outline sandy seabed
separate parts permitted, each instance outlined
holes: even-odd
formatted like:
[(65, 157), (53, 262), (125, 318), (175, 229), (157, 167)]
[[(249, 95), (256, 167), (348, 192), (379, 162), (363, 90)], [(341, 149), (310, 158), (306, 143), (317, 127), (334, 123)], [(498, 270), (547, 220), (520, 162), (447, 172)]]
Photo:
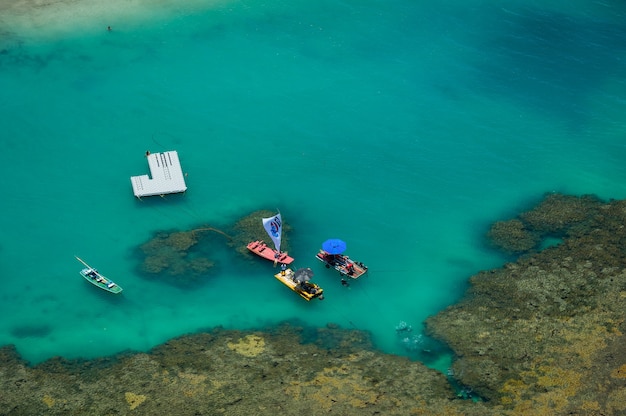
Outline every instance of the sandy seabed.
[(117, 28), (135, 24), (142, 22), (166, 19), (178, 13), (186, 13), (211, 9), (223, 5), (232, 0), (187, 0), (183, 1), (165, 0), (110, 0), (106, 1), (72, 0), (47, 1), (43, 0), (27, 0), (9, 1), (0, 1), (0, 34), (4, 42), (17, 39), (36, 41), (50, 39), (71, 37), (78, 33), (82, 35), (100, 32), (110, 27), (113, 31)]

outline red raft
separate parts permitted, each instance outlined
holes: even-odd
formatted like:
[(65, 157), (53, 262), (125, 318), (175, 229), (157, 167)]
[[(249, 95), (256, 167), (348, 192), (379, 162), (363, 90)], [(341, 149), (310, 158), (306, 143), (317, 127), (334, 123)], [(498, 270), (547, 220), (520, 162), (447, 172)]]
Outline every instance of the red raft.
[(328, 269), (331, 267), (337, 270), (341, 275), (356, 279), (367, 273), (368, 267), (361, 262), (357, 262), (342, 254), (331, 254), (323, 250), (321, 250), (317, 253), (316, 258), (324, 263)]
[(247, 249), (253, 253), (261, 257), (271, 261), (285, 264), (289, 265), (295, 260), (291, 257), (286, 254), (288, 253), (282, 253), (270, 247), (264, 242), (259, 240), (252, 242), (247, 245)]

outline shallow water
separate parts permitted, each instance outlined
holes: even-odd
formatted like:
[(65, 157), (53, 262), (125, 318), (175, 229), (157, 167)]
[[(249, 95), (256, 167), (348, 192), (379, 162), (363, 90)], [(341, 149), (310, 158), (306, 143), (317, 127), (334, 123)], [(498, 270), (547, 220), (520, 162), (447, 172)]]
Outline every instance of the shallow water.
[[(376, 1), (223, 3), (204, 10), (180, 8), (158, 16), (120, 20), (110, 33), (104, 29), (44, 35), (26, 30), (9, 32), (0, 49), (0, 119), (3, 154), (0, 168), (4, 189), (0, 207), (1, 344), (14, 344), (25, 358), (35, 363), (53, 356), (92, 357), (127, 350), (144, 350), (175, 336), (219, 325), (229, 328), (262, 328), (295, 318), (320, 327), (329, 323), (371, 331), (377, 347), (387, 352), (411, 355), (394, 329), (401, 320), (410, 323), (418, 334), (422, 320), (459, 299), (470, 275), (508, 260), (487, 248), (484, 237), (490, 224), (529, 208), (547, 192), (595, 194), (603, 198), (624, 198), (626, 41), (625, 8), (621, 3), (491, 2), (427, 4), (403, 0), (383, 4)], [(290, 252), (299, 267), (312, 267), (327, 296), (324, 301), (307, 303), (275, 281), (271, 264), (246, 261), (224, 246), (214, 253), (218, 264), (202, 287), (187, 291), (139, 277), (136, 249), (158, 231), (211, 225), (222, 229), (254, 210), (277, 208), (292, 227)], [(148, 173), (144, 151), (178, 150), (189, 189), (185, 195), (139, 201), (134, 198), (128, 177)], [(370, 274), (346, 288), (314, 256), (326, 238), (341, 238), (348, 243), (347, 254), (370, 265)], [(123, 286), (124, 294), (116, 298), (86, 283), (78, 274), (77, 254)], [(432, 366), (445, 368), (446, 357), (433, 357)]]

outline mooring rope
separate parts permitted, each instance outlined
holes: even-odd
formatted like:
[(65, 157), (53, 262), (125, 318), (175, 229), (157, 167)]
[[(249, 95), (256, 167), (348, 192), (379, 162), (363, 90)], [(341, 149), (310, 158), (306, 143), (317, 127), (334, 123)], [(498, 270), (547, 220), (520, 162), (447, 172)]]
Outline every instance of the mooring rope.
[(235, 239), (224, 232), (218, 229), (210, 227), (206, 227), (204, 228), (200, 228), (191, 230), (192, 233), (206, 231), (210, 231), (218, 233), (226, 237), (232, 241)]

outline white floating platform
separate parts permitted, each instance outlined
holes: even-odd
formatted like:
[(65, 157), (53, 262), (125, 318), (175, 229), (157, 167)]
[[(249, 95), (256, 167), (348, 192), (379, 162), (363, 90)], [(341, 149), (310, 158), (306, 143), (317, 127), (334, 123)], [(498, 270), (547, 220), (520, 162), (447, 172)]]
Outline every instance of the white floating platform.
[(160, 195), (185, 192), (187, 188), (185, 182), (180, 162), (176, 151), (166, 151), (168, 152), (147, 154), (148, 162), (152, 179), (148, 175), (134, 176), (131, 177), (134, 195), (137, 197)]

